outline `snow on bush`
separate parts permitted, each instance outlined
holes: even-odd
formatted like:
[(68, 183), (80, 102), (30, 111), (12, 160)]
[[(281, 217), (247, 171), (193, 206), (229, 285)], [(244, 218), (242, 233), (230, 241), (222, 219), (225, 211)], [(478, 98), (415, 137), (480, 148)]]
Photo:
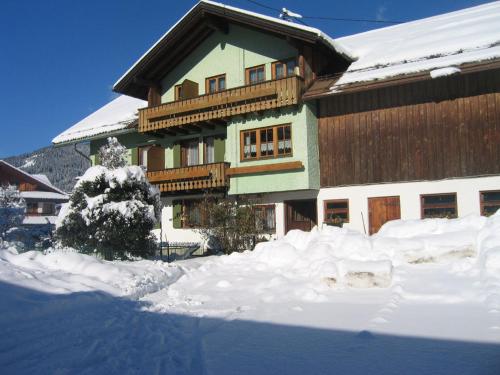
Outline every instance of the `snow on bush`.
[(25, 214), (26, 204), (24, 199), (20, 194), (19, 190), (15, 186), (9, 185), (4, 187), (0, 186), (0, 239), (4, 240), (8, 231), (22, 224)]
[[(110, 168), (103, 166), (95, 166), (88, 169), (76, 185), (70, 197), (70, 202), (61, 209), (56, 225), (56, 234), (62, 245), (74, 248), (84, 253), (99, 253), (109, 260), (114, 257), (139, 256), (148, 256), (153, 252), (156, 246), (154, 238), (151, 232), (160, 214), (159, 191), (148, 182), (141, 167), (137, 166), (128, 166), (116, 168)], [(115, 166), (121, 164), (116, 161), (104, 164)]]
[(101, 147), (98, 153), (100, 159), (103, 166), (110, 169), (116, 169), (124, 167), (127, 165), (128, 149), (119, 143), (116, 137), (109, 137), (107, 140), (108, 144)]

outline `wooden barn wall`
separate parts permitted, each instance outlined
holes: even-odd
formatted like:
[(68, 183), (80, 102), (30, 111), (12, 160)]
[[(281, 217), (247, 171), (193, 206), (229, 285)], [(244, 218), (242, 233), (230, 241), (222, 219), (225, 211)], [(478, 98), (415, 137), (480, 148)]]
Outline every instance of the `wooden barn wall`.
[(431, 180), (454, 177), (500, 174), (500, 70), (489, 71), (442, 78), (415, 83), (329, 97), (319, 101), (319, 144), (322, 187), (359, 184), (405, 181)]

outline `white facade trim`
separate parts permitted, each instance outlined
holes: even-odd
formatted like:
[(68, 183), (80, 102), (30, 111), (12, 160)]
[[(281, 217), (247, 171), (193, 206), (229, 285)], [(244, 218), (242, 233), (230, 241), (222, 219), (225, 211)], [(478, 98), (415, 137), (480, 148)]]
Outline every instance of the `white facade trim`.
[[(457, 206), (458, 216), (462, 217), (471, 214), (480, 214), (480, 191), (491, 190), (500, 190), (500, 176), (491, 176), (489, 177), (462, 178), (431, 181), (392, 183), (324, 188), (320, 189), (318, 197), (318, 226), (324, 226), (324, 201), (332, 199), (349, 199), (349, 223), (345, 223), (344, 227), (353, 229), (363, 232), (369, 230), (368, 199), (373, 197), (400, 196), (401, 219), (421, 219), (420, 194), (457, 193)], [(365, 220), (363, 225), (362, 216)]]

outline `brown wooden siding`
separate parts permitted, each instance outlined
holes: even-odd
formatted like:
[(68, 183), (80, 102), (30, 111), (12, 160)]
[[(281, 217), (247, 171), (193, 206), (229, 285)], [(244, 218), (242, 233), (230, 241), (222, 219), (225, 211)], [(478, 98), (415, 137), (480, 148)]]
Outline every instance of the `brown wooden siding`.
[(500, 174), (500, 69), (443, 78), (349, 94), (331, 96), (319, 100), (319, 143), (322, 187), (359, 184), (403, 181), (432, 180), (446, 178), (496, 174)]

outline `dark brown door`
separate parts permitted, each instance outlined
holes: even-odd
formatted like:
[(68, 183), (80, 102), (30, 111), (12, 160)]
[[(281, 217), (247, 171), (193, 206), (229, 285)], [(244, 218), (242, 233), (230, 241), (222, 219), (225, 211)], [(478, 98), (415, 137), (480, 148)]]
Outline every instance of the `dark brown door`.
[(370, 198), (368, 199), (369, 211), (369, 228), (370, 234), (374, 234), (379, 230), (381, 226), (387, 222), (392, 220), (396, 220), (401, 218), (400, 207), (400, 200), (399, 196), (393, 196), (391, 197), (384, 197)]
[(309, 231), (316, 225), (317, 221), (316, 200), (301, 200), (289, 201), (285, 202), (286, 224), (285, 233), (293, 229), (299, 229), (305, 231)]

